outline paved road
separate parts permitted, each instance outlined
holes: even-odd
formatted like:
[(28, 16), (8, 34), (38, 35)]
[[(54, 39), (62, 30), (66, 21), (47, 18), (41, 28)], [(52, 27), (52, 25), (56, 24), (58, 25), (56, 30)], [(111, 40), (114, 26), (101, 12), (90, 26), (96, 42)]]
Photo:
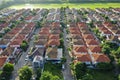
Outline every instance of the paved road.
[[(26, 62), (25, 60), (27, 55), (27, 54), (29, 51), (32, 46), (33, 48), (33, 45), (34, 37), (30, 40), (29, 45), (29, 47), (26, 52), (22, 52), (22, 54), (20, 58), (14, 67), (13, 75), (12, 80), (18, 80), (16, 79), (18, 76), (18, 70), (27, 63)], [(38, 33), (40, 29), (38, 29), (33, 32), (34, 34), (38, 34)]]
[(67, 52), (68, 44), (66, 40), (68, 40), (66, 38), (67, 34), (65, 28), (64, 31), (64, 37), (63, 35), (64, 39), (65, 52), (66, 55), (65, 56), (67, 60), (65, 64), (65, 69), (66, 70), (62, 71), (64, 78), (64, 80), (74, 80), (73, 77), (72, 73), (71, 72), (70, 65), (69, 65), (71, 62), (71, 57), (69, 55), (68, 50)]

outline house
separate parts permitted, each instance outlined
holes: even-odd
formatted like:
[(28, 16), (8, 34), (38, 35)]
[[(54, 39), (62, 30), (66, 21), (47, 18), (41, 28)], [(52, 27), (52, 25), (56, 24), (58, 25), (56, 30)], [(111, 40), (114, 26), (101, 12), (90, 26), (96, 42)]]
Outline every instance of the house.
[(8, 57), (6, 56), (0, 56), (0, 68), (2, 68), (4, 64), (5, 64)]
[(57, 34), (51, 34), (49, 37), (49, 39), (53, 39), (58, 40), (59, 39), (59, 35)]
[(54, 46), (59, 46), (60, 44), (60, 43), (59, 39), (55, 40), (56, 39), (50, 39), (47, 44), (47, 46), (56, 47)]
[(110, 62), (110, 59), (108, 58), (109, 57), (104, 54), (100, 54), (94, 53), (92, 55), (94, 60), (93, 64), (96, 64), (102, 62)]
[(0, 56), (3, 51), (2, 47), (1, 49), (0, 47)]
[(101, 53), (102, 51), (101, 47), (99, 46), (89, 46), (90, 51), (93, 53)]
[(61, 60), (63, 52), (62, 53), (62, 48), (58, 48), (54, 47), (54, 48), (49, 47), (46, 51), (46, 52), (45, 56), (46, 60), (51, 61), (57, 63), (59, 63)]
[(86, 47), (84, 46), (75, 46), (74, 48), (73, 46), (73, 51), (74, 55), (80, 54), (84, 53), (82, 54), (88, 53), (88, 51)]
[(7, 40), (1, 39), (0, 42), (0, 48), (4, 48), (8, 47), (9, 43), (10, 43), (9, 40)]
[(73, 43), (73, 46), (85, 46), (85, 42), (84, 44), (83, 40), (77, 40), (73, 41), (72, 45)]
[(22, 43), (23, 40), (19, 39), (16, 39), (11, 42), (10, 43), (10, 47), (14, 47), (19, 48)]
[(87, 54), (77, 54), (75, 58), (76, 60), (73, 62), (80, 62), (84, 63), (88, 65), (90, 65), (92, 61), (90, 55), (86, 53)]
[(35, 57), (36, 56), (42, 56), (43, 57), (44, 56), (45, 48), (34, 48), (34, 51), (33, 49), (30, 55), (29, 53), (29, 57), (32, 61)]
[(11, 62), (10, 61), (15, 59), (15, 55), (16, 49), (12, 47), (7, 47), (1, 54), (1, 56), (8, 56), (7, 59), (6, 63), (7, 62)]
[(86, 40), (87, 47), (88, 46), (98, 46), (99, 44), (97, 40), (91, 39), (90, 40)]
[(91, 34), (83, 34), (84, 41), (85, 40), (95, 39), (95, 37)]
[(43, 57), (41, 56), (35, 56), (35, 57), (32, 63), (34, 68), (36, 68), (41, 67), (42, 69), (43, 65)]
[(47, 43), (47, 40), (45, 39), (43, 40), (39, 40), (34, 42), (36, 48), (37, 47), (42, 48), (46, 47)]
[(82, 38), (80, 34), (73, 34), (72, 36), (71, 34), (72, 41), (77, 40), (81, 40)]

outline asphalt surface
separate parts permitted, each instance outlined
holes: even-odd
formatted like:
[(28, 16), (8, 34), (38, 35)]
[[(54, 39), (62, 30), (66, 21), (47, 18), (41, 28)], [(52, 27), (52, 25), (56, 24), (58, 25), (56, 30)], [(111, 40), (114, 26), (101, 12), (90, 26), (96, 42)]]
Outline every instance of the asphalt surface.
[(65, 56), (67, 60), (65, 64), (65, 68), (62, 72), (63, 74), (64, 80), (74, 80), (74, 78), (71, 72), (70, 66), (71, 60), (71, 58), (67, 49), (68, 47), (68, 43), (66, 38), (67, 34), (65, 29), (64, 28), (64, 33), (63, 37), (64, 39), (65, 53), (66, 55)]

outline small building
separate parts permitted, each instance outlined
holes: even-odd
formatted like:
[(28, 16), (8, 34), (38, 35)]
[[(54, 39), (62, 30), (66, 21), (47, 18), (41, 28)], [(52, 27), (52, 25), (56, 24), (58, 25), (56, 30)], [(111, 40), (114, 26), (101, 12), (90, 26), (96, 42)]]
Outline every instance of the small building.
[(34, 68), (43, 67), (43, 57), (41, 56), (35, 56), (33, 62), (32, 63)]
[(63, 54), (62, 49), (63, 48), (57, 48), (55, 47), (51, 48), (51, 47), (46, 50), (46, 55), (45, 56), (46, 60), (51, 61), (56, 63), (60, 63), (62, 56), (62, 52)]

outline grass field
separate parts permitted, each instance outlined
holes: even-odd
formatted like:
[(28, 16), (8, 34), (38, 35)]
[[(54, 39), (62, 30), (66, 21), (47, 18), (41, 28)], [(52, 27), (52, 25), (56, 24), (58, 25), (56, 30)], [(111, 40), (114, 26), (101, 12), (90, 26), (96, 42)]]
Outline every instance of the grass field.
[(53, 74), (54, 75), (58, 75), (56, 76), (60, 77), (61, 80), (63, 79), (63, 76), (61, 70), (61, 64), (53, 64), (49, 62), (45, 63), (44, 71), (47, 71)]
[(24, 8), (32, 8), (30, 9), (37, 8), (57, 8), (69, 6), (71, 8), (89, 8), (93, 9), (98, 8), (107, 8), (112, 7), (117, 8), (115, 7), (120, 7), (120, 3), (73, 3), (75, 4), (71, 3), (66, 3), (62, 4), (21, 4), (10, 6), (9, 8), (19, 9)]
[(112, 71), (108, 72), (104, 72), (96, 71), (92, 71), (95, 73), (92, 74), (95, 80), (116, 80), (114, 73)]

